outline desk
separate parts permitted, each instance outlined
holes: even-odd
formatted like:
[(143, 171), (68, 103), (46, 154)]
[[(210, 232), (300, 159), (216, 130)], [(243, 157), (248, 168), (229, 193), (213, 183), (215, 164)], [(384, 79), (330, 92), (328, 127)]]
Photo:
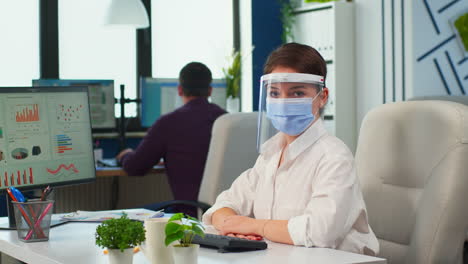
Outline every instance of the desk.
[[(128, 175), (122, 168), (118, 167), (96, 167), (96, 176), (99, 177), (119, 176), (128, 176)], [(159, 164), (155, 166), (148, 172), (148, 174), (153, 173), (158, 173), (165, 172), (165, 168), (164, 165)]]
[[(107, 256), (103, 254), (103, 250), (95, 245), (94, 235), (97, 223), (83, 223), (73, 222), (52, 228), (50, 231), (50, 240), (45, 242), (24, 243), (18, 240), (16, 231), (0, 231), (0, 251), (26, 263), (37, 264), (62, 263), (70, 264), (93, 263), (107, 263)], [(237, 253), (220, 253), (212, 249), (200, 248), (198, 264), (222, 264), (226, 263), (245, 264), (259, 263), (278, 264), (293, 263), (297, 264), (306, 263), (366, 263), (385, 264), (387, 260), (337, 250), (322, 248), (307, 248), (287, 245), (269, 242), (268, 249), (260, 251)], [(133, 263), (138, 264), (147, 264), (151, 263), (145, 257), (142, 252), (135, 254)]]

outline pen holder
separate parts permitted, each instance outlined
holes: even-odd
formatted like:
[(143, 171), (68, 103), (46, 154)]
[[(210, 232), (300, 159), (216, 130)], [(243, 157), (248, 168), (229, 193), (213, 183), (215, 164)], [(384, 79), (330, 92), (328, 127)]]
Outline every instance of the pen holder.
[(53, 203), (54, 205), (54, 200), (50, 200), (42, 201), (38, 199), (33, 200), (29, 200), (28, 202), (18, 202), (12, 201), (14, 209), (18, 236), (18, 239), (24, 242), (28, 242), (47, 241), (49, 238), (49, 234)]

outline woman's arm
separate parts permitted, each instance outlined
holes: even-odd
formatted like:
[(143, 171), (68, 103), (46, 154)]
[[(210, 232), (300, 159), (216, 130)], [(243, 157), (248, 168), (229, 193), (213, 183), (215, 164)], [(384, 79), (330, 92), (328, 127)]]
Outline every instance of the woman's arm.
[(213, 225), (216, 229), (220, 230), (226, 218), (226, 217), (230, 216), (237, 215), (235, 211), (230, 208), (226, 207), (219, 209), (212, 214), (212, 218), (211, 220)]
[(225, 216), (224, 221), (217, 228), (223, 234), (239, 234), (244, 236), (253, 235), (262, 236), (272, 241), (287, 244), (304, 245), (307, 247), (315, 246), (336, 248), (338, 243), (349, 231), (359, 214), (360, 210), (353, 210), (359, 208), (352, 205), (358, 200), (356, 178), (352, 160), (339, 157), (328, 157), (323, 160), (318, 168), (320, 175), (314, 183), (315, 187), (315, 191), (311, 194), (310, 200), (305, 209), (303, 215), (299, 215), (287, 220), (274, 220), (254, 219), (249, 217), (236, 215)]
[(249, 217), (234, 215), (226, 215), (230, 212), (227, 209), (224, 213), (226, 213), (223, 218), (218, 218), (223, 222), (218, 222), (219, 226), (215, 228), (221, 231), (222, 235), (234, 234), (237, 236), (252, 236), (250, 235), (260, 236), (272, 241), (275, 242), (287, 244), (294, 244), (290, 236), (288, 229), (288, 220), (274, 220), (254, 219)]
[(262, 227), (261, 236), (262, 236), (274, 242), (282, 243), (287, 244), (293, 245), (294, 243), (292, 240), (288, 230), (288, 220), (256, 220), (259, 221), (265, 221), (262, 223)]
[[(229, 215), (252, 215), (254, 199), (254, 191), (257, 185), (258, 177), (255, 171), (255, 167), (250, 169), (249, 169), (243, 173), (236, 179), (228, 190), (224, 191), (218, 196), (214, 205), (207, 211), (205, 213), (202, 218), (204, 224), (214, 225), (217, 230), (222, 219)], [(215, 212), (218, 216), (214, 217)]]

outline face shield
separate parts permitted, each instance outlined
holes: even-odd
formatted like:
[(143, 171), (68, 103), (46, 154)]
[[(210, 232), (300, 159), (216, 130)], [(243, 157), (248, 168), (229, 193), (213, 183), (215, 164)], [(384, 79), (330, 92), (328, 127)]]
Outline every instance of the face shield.
[(319, 108), (314, 112), (313, 108), (314, 102), (321, 92), (324, 86), (324, 78), (318, 75), (298, 73), (272, 73), (261, 77), (259, 105), (259, 112), (257, 138), (257, 149), (261, 154), (264, 143), (279, 132), (293, 136), (299, 135), (306, 130), (317, 117)]

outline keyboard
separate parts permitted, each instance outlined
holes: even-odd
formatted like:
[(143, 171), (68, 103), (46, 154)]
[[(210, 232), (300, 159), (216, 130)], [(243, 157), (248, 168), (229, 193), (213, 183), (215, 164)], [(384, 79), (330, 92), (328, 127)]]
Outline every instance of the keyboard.
[(219, 253), (232, 252), (237, 252), (259, 250), (263, 250), (267, 248), (267, 243), (263, 241), (258, 241), (245, 239), (234, 237), (220, 235), (210, 234), (205, 234), (205, 237), (203, 238), (197, 235), (193, 239), (191, 243), (198, 244), (202, 247), (217, 248)]
[(105, 167), (119, 167), (121, 164), (115, 159), (100, 159), (102, 160), (97, 160), (97, 164), (100, 166)]

